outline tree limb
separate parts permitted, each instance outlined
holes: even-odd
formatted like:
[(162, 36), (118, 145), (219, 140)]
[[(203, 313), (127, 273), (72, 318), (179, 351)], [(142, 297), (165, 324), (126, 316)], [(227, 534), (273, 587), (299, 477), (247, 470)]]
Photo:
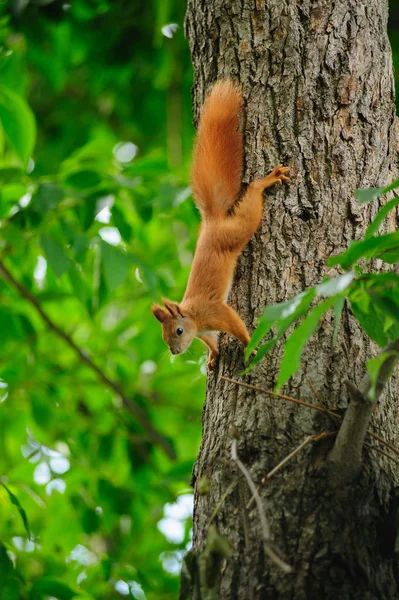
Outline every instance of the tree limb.
[(333, 448), (329, 456), (331, 482), (333, 486), (338, 487), (354, 480), (360, 474), (362, 458), (362, 450), (369, 423), (374, 409), (399, 359), (399, 340), (395, 340), (381, 351), (380, 356), (387, 353), (387, 357), (382, 364), (377, 378), (374, 401), (372, 403), (368, 397), (372, 384), (369, 374), (365, 374), (358, 388), (352, 383), (347, 383), (351, 401), (347, 409)]
[(164, 436), (154, 428), (144, 410), (135, 402), (129, 398), (119, 385), (118, 383), (109, 378), (93, 360), (73, 341), (71, 337), (56, 324), (52, 320), (44, 310), (35, 296), (31, 294), (29, 290), (14, 278), (12, 274), (0, 259), (0, 272), (11, 285), (23, 298), (31, 304), (51, 331), (52, 331), (68, 345), (75, 353), (78, 357), (79, 361), (83, 363), (96, 374), (97, 378), (105, 384), (108, 388), (112, 390), (121, 398), (123, 405), (133, 416), (143, 428), (151, 441), (160, 446), (171, 459), (175, 459), (176, 455), (172, 446), (165, 436)]

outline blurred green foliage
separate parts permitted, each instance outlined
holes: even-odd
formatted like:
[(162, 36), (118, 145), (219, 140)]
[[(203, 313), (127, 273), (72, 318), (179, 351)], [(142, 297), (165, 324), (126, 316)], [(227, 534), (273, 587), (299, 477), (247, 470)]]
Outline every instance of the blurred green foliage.
[[(87, 598), (176, 598), (178, 565), (190, 538), (190, 477), (200, 440), (200, 422), (205, 383), (205, 353), (200, 341), (185, 355), (171, 359), (162, 340), (160, 327), (150, 312), (151, 303), (162, 295), (181, 298), (195, 244), (198, 217), (190, 197), (188, 178), (192, 138), (190, 90), (192, 75), (187, 44), (183, 36), (184, 0), (143, 3), (120, 0), (77, 0), (69, 1), (16, 0), (0, 4), (0, 259), (15, 281), (22, 285), (19, 290), (3, 275), (0, 281), (0, 598), (6, 598)], [(32, 301), (32, 295), (53, 324), (65, 332), (99, 370), (124, 392), (125, 401), (56, 333), (49, 328)], [(172, 462), (137, 419), (131, 401), (175, 450), (177, 460)]]

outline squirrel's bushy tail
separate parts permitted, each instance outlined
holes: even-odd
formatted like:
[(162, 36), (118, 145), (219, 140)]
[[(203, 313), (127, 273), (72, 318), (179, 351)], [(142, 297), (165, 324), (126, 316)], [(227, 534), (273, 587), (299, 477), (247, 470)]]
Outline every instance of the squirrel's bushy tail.
[(238, 87), (232, 82), (228, 80), (219, 80), (213, 87), (202, 108), (198, 130), (194, 148), (192, 175), (192, 189), (196, 204), (204, 217), (225, 215), (232, 206), (240, 191), (243, 163), (243, 138), (240, 129), (240, 118), (242, 107), (242, 96)]

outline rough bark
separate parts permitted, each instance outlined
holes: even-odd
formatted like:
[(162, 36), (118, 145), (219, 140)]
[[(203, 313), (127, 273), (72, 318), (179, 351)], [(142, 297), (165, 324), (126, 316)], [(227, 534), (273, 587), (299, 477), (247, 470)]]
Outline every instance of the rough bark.
[[(252, 330), (265, 305), (283, 301), (334, 272), (326, 268), (326, 258), (346, 248), (351, 240), (361, 238), (375, 208), (358, 204), (354, 197), (354, 188), (385, 185), (397, 175), (397, 141), (391, 54), (387, 34), (387, 2), (383, 0), (341, 0), (337, 2), (298, 0), (189, 0), (186, 23), (195, 73), (194, 106), (196, 117), (208, 87), (219, 77), (230, 77), (241, 83), (245, 100), (244, 132), (246, 145), (245, 182), (261, 177), (279, 163), (290, 166), (294, 175), (291, 186), (267, 191), (262, 224), (241, 257), (229, 300)], [(398, 484), (398, 465), (366, 446), (361, 477), (349, 485), (332, 489), (325, 466), (328, 445), (314, 444), (304, 449), (264, 486), (261, 478), (309, 435), (334, 429), (334, 424), (323, 414), (263, 396), (219, 379), (220, 374), (238, 379), (243, 365), (242, 346), (226, 336), (221, 337), (221, 359), (214, 375), (209, 378), (203, 417), (203, 439), (193, 478), (197, 483), (204, 476), (212, 483), (209, 494), (195, 492), (194, 549), (203, 547), (210, 516), (232, 480), (239, 479), (213, 521), (219, 532), (227, 537), (234, 555), (222, 564), (219, 599), (337, 598), (399, 598), (399, 572), (394, 547), (395, 528), (388, 526), (392, 492)], [(304, 353), (302, 367), (283, 391), (306, 401), (345, 408), (349, 402), (345, 379), (359, 384), (365, 372), (365, 362), (377, 351), (345, 308), (337, 345), (332, 345), (333, 317), (329, 312)], [(251, 496), (242, 476), (230, 459), (231, 424), (239, 434), (237, 453), (257, 484), (276, 544), (295, 571), (286, 575), (265, 557), (256, 505), (245, 508)], [(398, 441), (397, 414), (398, 381), (392, 377), (369, 427), (394, 444)], [(244, 380), (271, 390), (277, 373), (280, 355), (276, 350)]]

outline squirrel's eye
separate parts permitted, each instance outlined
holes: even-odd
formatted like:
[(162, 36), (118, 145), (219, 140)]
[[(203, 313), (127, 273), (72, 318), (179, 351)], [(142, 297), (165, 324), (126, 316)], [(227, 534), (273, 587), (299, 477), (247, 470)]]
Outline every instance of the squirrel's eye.
[(179, 327), (176, 331), (177, 335), (181, 335), (183, 332), (183, 328)]

